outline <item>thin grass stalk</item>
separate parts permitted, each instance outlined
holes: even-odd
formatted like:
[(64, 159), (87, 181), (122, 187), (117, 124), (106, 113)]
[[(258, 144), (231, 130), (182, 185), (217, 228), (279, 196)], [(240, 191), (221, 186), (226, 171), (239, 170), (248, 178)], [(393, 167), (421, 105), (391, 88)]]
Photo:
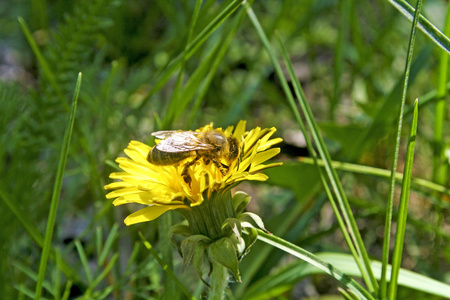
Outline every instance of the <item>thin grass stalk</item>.
[[(446, 114), (446, 103), (447, 89), (446, 85), (448, 76), (448, 70), (449, 54), (444, 51), (440, 51), (439, 66), (438, 72), (437, 101), (435, 109), (433, 151), (433, 173), (432, 178), (434, 182), (441, 184), (445, 184), (445, 167), (447, 165), (442, 163), (444, 146), (443, 135), (443, 131)], [(444, 32), (446, 35), (450, 34), (450, 5), (447, 5), (447, 12)]]
[(183, 60), (189, 59), (198, 49), (205, 41), (217, 28), (224, 21), (242, 4), (243, 0), (234, 0), (211, 21), (192, 41), (185, 50), (172, 60), (162, 72), (157, 80), (155, 85), (149, 92), (148, 96), (143, 100), (141, 104), (138, 108), (139, 109), (146, 105), (152, 95), (161, 89), (164, 85), (171, 77), (173, 73), (178, 69)]
[[(234, 295), (238, 299), (242, 298), (244, 294), (248, 294), (246, 288), (250, 283), (251, 279), (255, 276), (260, 268), (265, 262), (268, 258), (272, 249), (269, 247), (263, 247), (259, 249), (257, 257), (253, 257), (252, 264), (246, 266), (245, 272), (242, 274), (243, 282), (236, 287)], [(304, 199), (308, 199), (310, 200), (303, 201), (301, 205), (297, 205), (292, 209), (290, 209), (286, 216), (282, 221), (277, 223), (276, 234), (281, 235), (287, 232), (291, 224), (292, 224), (297, 220), (299, 215), (304, 211), (306, 207), (312, 207), (318, 204), (312, 202), (316, 201), (313, 197), (317, 192), (317, 188), (313, 188), (307, 195), (304, 195)], [(306, 214), (309, 214), (311, 211), (307, 210)], [(318, 201), (323, 202), (320, 198)]]
[(342, 75), (343, 56), (346, 41), (348, 36), (349, 30), (349, 22), (351, 22), (350, 14), (352, 5), (351, 0), (345, 0), (339, 2), (340, 8), (340, 14), (338, 37), (337, 42), (335, 47), (334, 70), (334, 78), (333, 94), (330, 98), (330, 103), (329, 114), (330, 120), (334, 120), (334, 116), (336, 108), (338, 104), (339, 99), (341, 90), (340, 84)]
[(89, 263), (85, 252), (80, 240), (76, 239), (75, 244), (81, 263), (82, 266), (86, 276), (88, 284), (91, 284), (93, 280), (92, 273), (90, 269)]
[[(11, 211), (25, 229), (35, 243), (41, 248), (43, 247), (44, 243), (44, 238), (36, 228), (38, 228), (28, 220), (24, 213), (17, 208), (10, 199), (9, 195), (7, 194), (2, 185), (0, 185), (0, 198)], [(65, 275), (69, 279), (75, 282), (81, 282), (81, 281), (76, 272), (66, 263), (61, 259), (55, 259), (58, 267)], [(51, 248), (50, 258), (56, 258), (56, 253)]]
[(412, 61), (416, 33), (416, 29), (418, 22), (422, 5), (422, 0), (418, 0), (413, 22), (411, 30), (406, 61), (402, 94), (397, 128), (395, 148), (394, 151), (394, 156), (391, 168), (391, 174), (389, 192), (386, 215), (383, 248), (382, 267), (380, 285), (380, 299), (385, 299), (387, 290), (387, 268), (389, 260), (389, 255), (390, 241), (394, 194), (395, 188), (395, 175), (397, 167), (400, 143), (401, 132), (403, 123), (403, 114), (406, 98), (409, 77)]
[[(377, 290), (377, 282), (370, 266), (370, 260), (359, 232), (349, 204), (344, 192), (338, 176), (331, 163), (331, 159), (320, 134), (312, 113), (306, 100), (305, 96), (291, 63), (288, 63), (287, 65), (294, 87), (295, 92), (301, 108), (305, 113), (305, 118), (307, 122), (321, 158), (324, 164), (325, 169), (336, 196), (341, 212), (339, 210), (335, 204), (332, 196), (330, 196), (330, 201), (345, 237), (347, 233), (353, 240), (346, 239), (348, 245), (355, 259), (355, 261), (360, 268), (362, 277), (363, 277), (370, 291), (376, 294)], [(289, 60), (286, 50), (280, 41), (285, 59), (288, 62)], [(340, 223), (341, 213), (346, 224), (346, 226)], [(318, 167), (317, 161), (315, 161), (316, 166)], [(328, 190), (327, 194), (332, 195)]]
[[(188, 59), (184, 56), (180, 64), (180, 68), (178, 74), (177, 79), (171, 101), (170, 101), (168, 110), (166, 118), (164, 120), (162, 129), (169, 127), (175, 119), (177, 112), (182, 111), (179, 107), (181, 98), (181, 90), (184, 76), (185, 64)], [(200, 8), (201, 8), (202, 0), (197, 0), (195, 5), (194, 10), (191, 21), (189, 27), (186, 45), (184, 51), (186, 52), (190, 43), (192, 39), (193, 32), (198, 19)]]
[[(444, 34), (435, 26), (427, 19), (423, 15), (419, 15), (418, 26), (434, 43), (450, 54), (450, 39)], [(413, 7), (409, 3), (404, 0), (387, 0), (395, 7), (406, 17), (410, 20), (413, 20), (415, 17), (415, 12)]]
[(77, 105), (81, 82), (82, 75), (79, 72), (72, 103), (69, 118), (64, 137), (55, 181), (52, 197), (49, 215), (47, 222), (46, 231), (40, 263), (38, 277), (35, 292), (35, 300), (39, 300), (42, 293), (42, 286), (44, 281), (48, 258), (51, 250), (51, 245), (59, 200), (64, 172), (69, 148), (71, 138), (73, 130)]
[(56, 79), (53, 75), (53, 73), (44, 57), (38, 47), (25, 21), (22, 17), (18, 17), (18, 21), (25, 36), (42, 69), (43, 73), (49, 82), (56, 94), (61, 103), (66, 110), (69, 111), (69, 106), (67, 103), (62, 91), (57, 83)]
[[(447, 89), (446, 85), (448, 76), (448, 68), (449, 54), (441, 50), (439, 62), (438, 78), (437, 95), (438, 101), (435, 108), (434, 133), (433, 150), (434, 150), (433, 161), (433, 174), (432, 178), (434, 182), (444, 185), (447, 178), (448, 164), (444, 162), (446, 159), (444, 150), (446, 149), (446, 144), (443, 138), (444, 134), (444, 124), (446, 116), (447, 108), (446, 102), (447, 98)], [(434, 258), (434, 266), (437, 267), (439, 263), (439, 257), (438, 250), (442, 244), (442, 240), (440, 236), (437, 236), (435, 243), (435, 252), (432, 256)], [(438, 229), (442, 227), (444, 218), (443, 213), (440, 207), (436, 205), (436, 218), (435, 225)], [(450, 4), (448, 4), (445, 22), (444, 32), (445, 36), (450, 34)]]
[(245, 15), (243, 10), (238, 13), (232, 24), (228, 34), (221, 42), (217, 44), (215, 48), (211, 53), (212, 57), (214, 58), (209, 65), (209, 70), (200, 86), (197, 90), (197, 94), (193, 102), (192, 108), (189, 115), (188, 120), (188, 124), (191, 124), (194, 120), (200, 108), (200, 106), (209, 86), (212, 81), (213, 77), (217, 70), (221, 62), (227, 51), (229, 45), (243, 20)]
[[(26, 23), (22, 17), (19, 17), (18, 20), (20, 24), (22, 30), (28, 42), (40, 65), (43, 71), (44, 76), (46, 77), (60, 101), (63, 107), (67, 113), (70, 113), (70, 108), (67, 103), (62, 91), (59, 86), (48, 63), (45, 59), (31, 34), (29, 29)], [(86, 140), (85, 134), (80, 127), (75, 127), (74, 129), (77, 134), (79, 134), (80, 142), (82, 148), (86, 154), (89, 159), (91, 168), (91, 173), (98, 183), (101, 183), (100, 176), (97, 170), (98, 170), (96, 161), (93, 156), (89, 150), (89, 146)], [(98, 190), (100, 195), (104, 195), (103, 184), (98, 184), (93, 186), (93, 190)], [(70, 275), (69, 277), (73, 279), (76, 282), (80, 281), (75, 277)], [(90, 231), (90, 225), (85, 231)], [(68, 275), (67, 268), (66, 269), (65, 274)]]
[[(111, 258), (100, 274), (93, 281), (89, 286), (84, 294), (86, 299), (92, 299), (93, 297), (91, 296), (95, 288), (103, 281), (106, 276), (111, 270), (115, 264), (120, 254), (116, 253), (111, 257)], [(106, 289), (107, 292), (109, 288), (111, 290), (115, 286), (111, 286)]]
[(171, 268), (160, 258), (158, 254), (153, 247), (145, 238), (141, 232), (139, 231), (138, 233), (140, 237), (143, 244), (146, 248), (154, 257), (168, 276), (170, 276), (173, 281), (181, 291), (187, 298), (192, 300), (196, 300), (196, 298), (192, 296), (192, 295), (186, 288), (178, 279)]
[[(334, 202), (334, 198), (330, 191), (320, 168), (318, 167), (321, 180), (335, 212), (337, 219), (350, 250), (355, 257), (355, 261), (360, 268), (362, 276), (365, 280), (371, 292), (375, 292), (376, 285), (376, 281), (370, 268), (370, 262), (365, 249), (362, 251), (354, 246), (359, 247), (358, 243), (353, 244), (352, 240), (357, 240), (352, 231), (348, 232), (337, 207)], [(285, 79), (282, 71), (274, 55), (269, 42), (256, 16), (251, 8), (246, 4), (246, 10), (262, 41), (268, 52), (273, 64), (282, 84), (283, 89), (285, 92), (296, 119), (305, 135), (305, 139), (307, 142), (307, 146), (310, 152), (314, 156), (315, 151), (314, 150), (306, 132), (307, 132), (299, 113), (296, 107), (295, 102)], [(366, 254), (364, 256), (363, 254), (364, 268), (359, 258), (362, 252)], [(287, 57), (286, 59), (288, 67), (292, 66)], [(291, 80), (298, 84), (296, 77)], [(353, 218), (354, 227), (356, 227), (356, 223)], [(313, 118), (311, 112), (309, 118)], [(282, 43), (280, 47), (284, 48)], [(351, 238), (349, 236), (353, 234)], [(361, 243), (362, 245), (362, 241), (360, 237)]]
[[(60, 294), (61, 278), (61, 271), (59, 268), (55, 268), (53, 274), (53, 285), (54, 299), (56, 300), (60, 300), (61, 296)], [(61, 252), (59, 248), (57, 247), (55, 250), (55, 259), (56, 261), (61, 260)]]
[[(354, 173), (375, 176), (389, 179), (391, 175), (391, 171), (379, 168), (363, 165), (349, 163), (337, 161), (332, 161), (332, 164), (335, 169)], [(428, 180), (413, 177), (411, 180), (412, 185), (417, 189), (426, 188), (433, 192), (446, 194), (446, 195), (450, 196), (450, 189), (449, 189), (443, 185), (440, 185)], [(302, 157), (298, 158), (299, 162), (310, 165), (314, 165), (314, 159), (307, 157)], [(397, 171), (395, 174), (396, 184), (401, 183), (403, 178), (403, 174)], [(323, 167), (324, 164), (322, 160), (318, 160), (319, 166)]]
[(71, 288), (73, 284), (70, 280), (68, 281), (67, 281), (61, 300), (65, 300), (69, 299)]
[(274, 235), (268, 234), (261, 230), (257, 228), (258, 234), (258, 239), (264, 242), (293, 255), (317, 267), (326, 273), (330, 275), (336, 279), (348, 289), (357, 295), (361, 299), (375, 299), (372, 295), (358, 284), (358, 283), (348, 276), (341, 271), (337, 269), (332, 265), (324, 261), (318, 257), (311, 253)]
[[(417, 128), (418, 112), (418, 100), (416, 100), (414, 114), (410, 132), (405, 164), (404, 176), (400, 200), (395, 243), (394, 247), (393, 256), (388, 299), (392, 300), (396, 299), (398, 280), (400, 270), (403, 247), (405, 234), (408, 210), (408, 203), (409, 199), (411, 178), (414, 155)], [(420, 6), (418, 6), (418, 11), (420, 11)]]

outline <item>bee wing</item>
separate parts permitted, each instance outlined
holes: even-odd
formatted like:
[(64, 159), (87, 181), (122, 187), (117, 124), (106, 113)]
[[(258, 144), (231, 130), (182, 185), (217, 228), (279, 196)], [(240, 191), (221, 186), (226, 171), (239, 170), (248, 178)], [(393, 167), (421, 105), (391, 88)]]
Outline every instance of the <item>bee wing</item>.
[(183, 131), (175, 130), (168, 130), (166, 131), (160, 131), (154, 132), (150, 135), (154, 136), (159, 139), (164, 139), (168, 138), (173, 135), (177, 133), (179, 133)]
[(214, 148), (211, 144), (202, 143), (200, 137), (202, 133), (191, 131), (159, 131), (152, 134), (158, 138), (162, 139), (160, 143), (156, 147), (159, 151), (175, 153), (194, 151), (197, 150), (209, 150)]

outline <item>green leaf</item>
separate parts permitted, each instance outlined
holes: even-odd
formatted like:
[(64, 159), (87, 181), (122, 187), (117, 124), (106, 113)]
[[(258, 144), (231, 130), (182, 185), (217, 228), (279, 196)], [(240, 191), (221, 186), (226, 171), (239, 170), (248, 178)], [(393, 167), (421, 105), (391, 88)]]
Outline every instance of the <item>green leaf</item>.
[(340, 270), (331, 264), (325, 261), (313, 254), (297, 246), (274, 235), (265, 233), (261, 230), (257, 230), (258, 232), (258, 239), (264, 242), (284, 251), (301, 259), (310, 264), (315, 266), (336, 279), (345, 287), (349, 289), (361, 299), (374, 299), (372, 295), (351, 278)]
[(174, 281), (176, 285), (188, 298), (189, 299), (195, 299), (188, 290), (179, 280), (176, 276), (171, 268), (160, 258), (158, 254), (152, 246), (144, 237), (140, 231), (139, 235), (143, 244), (157, 261), (160, 265), (166, 274)]
[[(242, 299), (267, 299), (267, 295), (274, 297), (289, 289), (303, 278), (312, 275), (326, 273), (321, 270), (306, 262), (302, 261), (296, 261), (269, 275), (252, 284), (247, 290)], [(447, 297), (450, 293), (450, 285), (444, 283), (417, 273), (404, 269), (400, 269), (399, 278), (399, 285), (423, 292), (443, 297)], [(354, 276), (359, 277), (360, 273), (356, 264), (352, 256), (348, 254), (340, 253), (324, 253), (316, 253), (317, 257), (326, 261), (349, 276)], [(381, 267), (381, 262), (377, 261), (372, 261), (371, 265), (378, 280), (380, 279)], [(388, 271), (392, 268), (389, 264)], [(391, 278), (388, 275), (388, 280)]]
[(417, 130), (418, 112), (418, 99), (415, 102), (415, 107), (407, 149), (402, 188), (400, 199), (395, 241), (392, 261), (391, 282), (389, 286), (389, 299), (396, 299), (397, 284), (399, 273), (403, 249), (406, 226), (408, 211), (408, 206), (410, 190), (412, 171)]
[[(418, 20), (418, 26), (428, 37), (434, 41), (436, 45), (437, 45), (450, 54), (450, 39), (438, 29), (429, 21), (421, 14)], [(389, 0), (389, 2), (403, 14), (407, 18), (412, 21), (414, 17), (415, 10), (410, 4), (403, 0)]]
[(251, 199), (251, 196), (250, 196), (244, 192), (241, 191), (237, 191), (233, 196), (232, 198), (233, 204), (234, 209), (236, 213), (236, 215), (238, 215), (244, 211)]
[(190, 265), (193, 259), (195, 254), (203, 256), (204, 248), (207, 244), (211, 243), (211, 239), (206, 236), (202, 235), (194, 235), (187, 237), (181, 244), (181, 249), (183, 257), (183, 270), (188, 266)]
[(177, 249), (181, 256), (182, 254), (181, 246), (174, 237), (175, 234), (177, 234), (181, 235), (185, 237), (191, 236), (193, 234), (189, 226), (182, 223), (180, 224), (176, 224), (170, 227), (169, 235), (172, 243)]
[(43, 247), (39, 268), (39, 273), (35, 293), (35, 298), (36, 300), (40, 299), (42, 291), (42, 285), (44, 281), (48, 258), (51, 250), (51, 243), (53, 235), (60, 195), (62, 185), (62, 181), (65, 169), (70, 142), (72, 135), (75, 118), (78, 99), (81, 83), (81, 74), (79, 72), (74, 94), (68, 122), (63, 140), (57, 172), (55, 180), (51, 203), (49, 215), (47, 222), (46, 232)]
[[(213, 32), (242, 4), (242, 0), (234, 0), (226, 7), (206, 26), (204, 28), (186, 47), (183, 52), (173, 59), (166, 68), (160, 76), (155, 85), (149, 93), (151, 95), (159, 91), (170, 78), (173, 73), (179, 68), (182, 63), (190, 58), (200, 47)], [(146, 98), (146, 100), (142, 102), (141, 106), (142, 106), (151, 98)]]
[(235, 218), (227, 218), (222, 226), (222, 229), (225, 236), (229, 236), (229, 230), (227, 233), (227, 230), (228, 226), (236, 237), (239, 243), (241, 243), (242, 239), (241, 235), (242, 229), (241, 222), (239, 219)]
[(247, 227), (243, 229), (246, 234), (242, 236), (244, 237), (243, 238), (245, 243), (245, 248), (241, 255), (240, 254), (239, 260), (243, 260), (241, 259), (249, 252), (252, 245), (256, 242), (258, 235), (257, 230), (253, 227)]
[(203, 246), (205, 245), (199, 243), (198, 246), (198, 250), (194, 252), (192, 260), (192, 264), (197, 272), (202, 281), (203, 281), (203, 269), (204, 257), (206, 246)]
[[(395, 176), (399, 155), (400, 141), (403, 123), (403, 114), (405, 105), (409, 79), (410, 74), (415, 43), (417, 25), (420, 17), (420, 13), (422, 5), (422, 0), (418, 0), (413, 22), (410, 32), (410, 35), (404, 71), (404, 78), (402, 86), (402, 94), (399, 111), (396, 136), (394, 150), (394, 156), (392, 161), (388, 200), (387, 199), (384, 238), (382, 256), (383, 266), (381, 274), (380, 289), (380, 296), (383, 300), (386, 296), (387, 288), (386, 281), (387, 271), (386, 271), (389, 260), (390, 239), (394, 197), (395, 189)], [(396, 281), (397, 274), (391, 274), (393, 277), (393, 283), (389, 287), (389, 295), (390, 299), (394, 299), (397, 290)], [(407, 192), (405, 191), (405, 186), (402, 187), (402, 196), (405, 196), (405, 192), (409, 198), (409, 189), (411, 178), (411, 174), (409, 174), (409, 178), (405, 172), (405, 175), (403, 183), (408, 182), (407, 187)], [(396, 244), (394, 251), (398, 251), (398, 247), (403, 247), (403, 240), (401, 245), (398, 244), (399, 240), (396, 240)], [(397, 261), (394, 265), (394, 272), (398, 272), (400, 265), (396, 266)], [(418, 107), (416, 102), (415, 107), (415, 118), (417, 118)], [(394, 259), (399, 259), (399, 257), (394, 256)], [(414, 142), (415, 140), (415, 131), (414, 133)]]
[(231, 238), (225, 237), (212, 243), (208, 248), (208, 255), (211, 261), (215, 263), (219, 264), (230, 270), (234, 277), (236, 281), (241, 282), (241, 278), (240, 276), (238, 259), (237, 254), (238, 253), (237, 249), (237, 245), (236, 241), (232, 240)]
[(108, 254), (111, 252), (111, 248), (113, 244), (113, 243), (118, 237), (118, 226), (116, 222), (112, 227), (110, 233), (109, 233), (98, 260), (98, 265), (101, 266), (103, 265), (106, 259)]
[(250, 212), (245, 212), (247, 213), (242, 213), (239, 217), (240, 220), (251, 220), (255, 222), (257, 226), (265, 231), (266, 231), (264, 224), (262, 220), (259, 216), (255, 214)]
[(296, 163), (289, 162), (285, 162), (280, 166), (276, 168), (267, 169), (265, 172), (269, 177), (268, 183), (290, 189), (296, 194), (298, 199), (301, 199), (305, 193), (310, 193), (313, 186), (318, 186), (319, 178), (319, 173), (316, 167), (312, 165), (303, 165)]

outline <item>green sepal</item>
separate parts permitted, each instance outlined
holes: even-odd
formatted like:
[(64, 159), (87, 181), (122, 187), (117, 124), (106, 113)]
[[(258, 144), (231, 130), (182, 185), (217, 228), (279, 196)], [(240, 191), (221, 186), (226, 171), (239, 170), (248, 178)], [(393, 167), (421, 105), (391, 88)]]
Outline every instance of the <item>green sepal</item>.
[(244, 231), (248, 234), (244, 234), (243, 237), (245, 244), (245, 248), (241, 255), (239, 257), (239, 261), (241, 261), (244, 256), (249, 253), (251, 246), (256, 242), (258, 235), (257, 230), (252, 226), (253, 227), (248, 227), (244, 228)]
[(237, 191), (232, 197), (233, 207), (236, 213), (236, 215), (238, 215), (243, 212), (246, 207), (250, 201), (251, 200), (251, 196), (241, 191)]
[(222, 227), (222, 231), (224, 234), (224, 236), (230, 236), (231, 232), (237, 237), (239, 243), (241, 243), (242, 239), (242, 234), (241, 236), (242, 230), (241, 220), (234, 218), (227, 218), (223, 224)]
[[(254, 221), (258, 227), (267, 232), (267, 231), (261, 218), (257, 215), (253, 213), (249, 212), (247, 212), (240, 214), (238, 217), (238, 219), (242, 221), (246, 221), (251, 220), (249, 221)], [(247, 227), (249, 226), (244, 226), (244, 225), (242, 226)]]
[[(211, 243), (211, 239), (203, 235), (193, 235), (186, 238), (181, 244), (181, 251), (183, 259), (183, 265), (182, 270), (183, 270), (190, 265), (195, 255), (198, 262), (198, 255), (203, 256), (205, 246)], [(196, 264), (196, 268), (198, 272), (198, 270)], [(201, 271), (201, 265), (200, 268)]]
[(225, 237), (211, 243), (208, 247), (208, 256), (210, 260), (214, 263), (218, 263), (226, 268), (232, 273), (234, 277), (237, 282), (241, 282), (240, 272), (239, 271), (238, 264), (239, 264), (237, 255), (238, 251), (237, 246), (237, 241), (231, 237)]
[(202, 243), (198, 243), (196, 249), (194, 252), (192, 260), (192, 264), (196, 270), (201, 280), (207, 285), (209, 284), (203, 279), (203, 275), (204, 253), (207, 246)]
[(182, 223), (174, 225), (170, 227), (169, 235), (172, 243), (176, 248), (181, 257), (182, 255), (182, 251), (180, 246), (180, 243), (175, 240), (174, 235), (177, 234), (181, 235), (186, 237), (192, 235), (192, 231), (191, 230), (187, 224), (187, 222), (182, 222)]
[(170, 236), (177, 234), (184, 236), (189, 236), (193, 234), (186, 220), (185, 222), (171, 226), (169, 233)]

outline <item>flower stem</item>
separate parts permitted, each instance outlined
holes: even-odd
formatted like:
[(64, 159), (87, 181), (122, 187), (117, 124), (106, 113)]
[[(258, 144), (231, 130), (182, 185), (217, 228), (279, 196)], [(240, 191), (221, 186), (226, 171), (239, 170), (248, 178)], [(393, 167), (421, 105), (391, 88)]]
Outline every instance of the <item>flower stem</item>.
[(228, 273), (226, 268), (220, 264), (218, 263), (213, 262), (212, 266), (213, 268), (210, 278), (210, 290), (208, 299), (211, 300), (222, 300), (224, 295), (224, 292), (228, 284)]

